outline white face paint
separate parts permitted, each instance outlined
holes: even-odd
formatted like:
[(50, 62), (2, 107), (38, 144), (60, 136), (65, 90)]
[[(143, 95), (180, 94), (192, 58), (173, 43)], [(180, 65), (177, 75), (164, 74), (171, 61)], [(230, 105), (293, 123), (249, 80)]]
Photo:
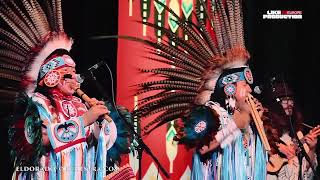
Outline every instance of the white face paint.
[[(57, 86), (57, 87), (60, 91), (66, 95), (71, 95), (75, 92), (72, 87), (76, 85), (77, 83), (76, 78), (75, 69), (71, 67), (67, 67), (62, 70), (61, 71), (62, 77), (58, 85)], [(72, 78), (63, 78), (63, 77), (65, 74), (69, 74), (72, 75)]]
[(62, 83), (60, 82), (57, 86), (57, 87), (62, 93), (66, 95), (70, 95), (74, 94), (75, 91), (71, 88), (71, 84), (74, 84), (72, 83), (71, 83), (65, 80), (64, 79)]

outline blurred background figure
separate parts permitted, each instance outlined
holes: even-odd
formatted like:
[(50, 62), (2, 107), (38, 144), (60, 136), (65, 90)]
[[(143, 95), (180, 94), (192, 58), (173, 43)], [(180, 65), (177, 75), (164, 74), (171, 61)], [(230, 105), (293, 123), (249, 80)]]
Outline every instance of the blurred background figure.
[[(310, 128), (307, 129), (304, 125), (304, 119), (302, 113), (298, 104), (296, 103), (293, 90), (289, 86), (287, 82), (282, 78), (273, 77), (267, 84), (263, 86), (263, 90), (261, 95), (263, 104), (266, 109), (265, 118), (265, 126), (269, 141), (273, 149), (269, 158), (267, 179), (314, 179), (314, 173), (310, 165), (305, 157), (302, 158), (303, 154), (299, 148), (297, 139), (301, 139), (304, 144), (304, 147), (312, 163), (312, 166), (317, 167), (317, 158), (316, 153), (317, 137), (320, 132), (320, 127)], [(303, 138), (302, 134), (306, 134)]]

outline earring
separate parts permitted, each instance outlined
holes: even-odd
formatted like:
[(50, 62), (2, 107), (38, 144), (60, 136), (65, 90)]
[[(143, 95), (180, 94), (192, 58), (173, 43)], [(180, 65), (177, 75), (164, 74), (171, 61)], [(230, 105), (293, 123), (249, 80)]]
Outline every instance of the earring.
[(235, 85), (230, 83), (231, 84), (227, 84), (224, 88), (224, 91), (226, 95), (225, 104), (226, 104), (226, 108), (229, 114), (233, 115), (234, 114), (236, 101), (234, 96), (236, 91), (236, 87)]

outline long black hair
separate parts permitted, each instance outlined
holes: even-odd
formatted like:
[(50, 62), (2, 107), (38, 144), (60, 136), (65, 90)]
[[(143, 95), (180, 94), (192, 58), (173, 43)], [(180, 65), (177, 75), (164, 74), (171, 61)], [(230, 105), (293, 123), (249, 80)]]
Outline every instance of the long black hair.
[(282, 131), (283, 132), (288, 131), (292, 136), (290, 120), (291, 121), (293, 126), (293, 130), (296, 132), (302, 130), (302, 124), (304, 120), (302, 113), (299, 106), (296, 102), (297, 102), (293, 96), (292, 95), (288, 95), (288, 97), (292, 97), (293, 99), (294, 105), (292, 111), (292, 115), (287, 115), (284, 109), (281, 104), (281, 96), (278, 96), (275, 92), (274, 87), (266, 86), (265, 85), (265, 90), (263, 91), (262, 102), (263, 106), (267, 108), (269, 110), (266, 114), (267, 117), (271, 118), (271, 120), (274, 125), (274, 127)]

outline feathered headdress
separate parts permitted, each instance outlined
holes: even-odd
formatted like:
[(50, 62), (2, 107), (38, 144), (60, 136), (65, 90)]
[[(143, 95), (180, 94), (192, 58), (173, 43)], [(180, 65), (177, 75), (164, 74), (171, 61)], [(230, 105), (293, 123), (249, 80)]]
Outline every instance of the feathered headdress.
[[(155, 74), (154, 75), (165, 79), (138, 84), (139, 89), (137, 95), (149, 92), (155, 92), (141, 100), (138, 110), (134, 111), (135, 115), (141, 118), (149, 117), (154, 114), (158, 114), (155, 119), (144, 127), (145, 133), (149, 133), (154, 129), (168, 122), (184, 116), (191, 112), (191, 108), (197, 105), (204, 105), (210, 98), (216, 87), (223, 87), (227, 84), (236, 82), (240, 80), (252, 81), (251, 71), (246, 69), (245, 66), (250, 56), (244, 45), (243, 18), (240, 0), (212, 0), (205, 3), (201, 0), (200, 2), (205, 8), (207, 19), (201, 18), (199, 7), (196, 10), (197, 25), (190, 21), (182, 19), (172, 10), (165, 5), (158, 1), (156, 2), (161, 5), (172, 15), (184, 34), (188, 36), (188, 41), (168, 29), (148, 22), (143, 23), (158, 30), (161, 30), (168, 39), (168, 41), (164, 40), (161, 43), (156, 40), (142, 40), (134, 37), (133, 40), (140, 41), (146, 44), (151, 52), (156, 58), (148, 58), (154, 61), (160, 62), (164, 65), (158, 68), (148, 69), (141, 69), (142, 72)], [(236, 74), (222, 74), (227, 69), (232, 69), (238, 68), (243, 72)], [(210, 22), (211, 26), (209, 29), (206, 25), (207, 20)], [(210, 8), (206, 8), (206, 3), (210, 4)], [(168, 68), (168, 65), (174, 66), (176, 68)], [(175, 46), (171, 46), (171, 42), (174, 42)]]
[[(24, 93), (19, 92), (25, 92), (30, 96), (34, 91), (36, 86), (43, 86), (54, 87), (61, 76), (60, 69), (64, 67), (74, 67), (75, 63), (70, 56), (70, 52), (73, 41), (64, 31), (62, 17), (61, 0), (47, 0), (43, 1), (35, 0), (24, 0), (20, 1), (8, 0), (0, 0), (0, 7), (1, 26), (0, 31), (0, 80), (4, 82), (0, 87), (0, 103), (8, 103), (15, 104), (15, 114), (10, 118), (9, 143), (12, 149), (11, 153), (15, 161), (15, 166), (26, 165), (30, 166), (39, 165), (39, 159), (45, 151), (42, 142), (42, 129), (43, 125), (39, 112), (39, 107), (42, 107), (39, 103), (34, 101)], [(130, 120), (130, 114), (122, 107), (119, 114), (114, 108), (107, 104), (108, 108), (112, 111), (110, 115), (116, 124), (117, 128), (117, 140), (108, 152), (107, 163), (119, 162), (121, 154), (128, 153), (128, 149), (129, 143), (128, 132), (119, 115), (121, 114)]]
[(0, 78), (3, 83), (0, 88), (1, 100), (4, 101), (14, 103), (14, 98), (17, 93), (23, 91), (30, 93), (34, 90), (37, 82), (40, 69), (46, 59), (51, 53), (57, 49), (64, 49), (67, 51), (71, 50), (72, 40), (64, 32), (60, 0), (53, 0), (43, 1), (41, 5), (37, 0), (22, 0), (21, 2), (7, 1), (1, 1), (0, 15), (1, 19), (0, 38)]
[(10, 118), (9, 143), (12, 149), (12, 154), (15, 159), (15, 165), (18, 166), (22, 164), (27, 165), (35, 165), (39, 162), (39, 158), (43, 152), (42, 142), (41, 123), (37, 109), (36, 103), (34, 102), (22, 92), (26, 92), (30, 95), (34, 90), (36, 86), (44, 76), (51, 71), (61, 67), (65, 64), (66, 60), (54, 60), (49, 64), (50, 58), (55, 57), (54, 52), (60, 51), (69, 52), (72, 45), (72, 40), (64, 33), (60, 0), (55, 0), (41, 1), (41, 5), (37, 0), (24, 0), (20, 1), (6, 0), (0, 1), (0, 15), (1, 19), (0, 38), (0, 78), (1, 82), (0, 91), (0, 104), (6, 104), (6, 107), (10, 106), (15, 108), (15, 114)]

